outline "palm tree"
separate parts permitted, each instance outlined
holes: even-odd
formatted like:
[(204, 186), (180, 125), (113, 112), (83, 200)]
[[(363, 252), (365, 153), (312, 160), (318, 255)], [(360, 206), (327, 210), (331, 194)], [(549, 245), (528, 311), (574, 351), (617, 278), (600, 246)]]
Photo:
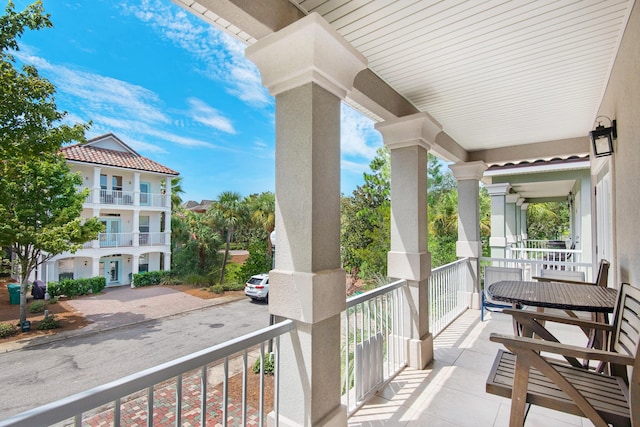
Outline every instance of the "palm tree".
[(275, 226), (275, 195), (270, 192), (263, 192), (252, 200), (250, 210), (252, 213), (252, 221), (257, 225), (263, 228), (267, 235), (267, 253), (270, 259), (272, 256), (272, 247), (273, 243), (271, 240), (271, 234), (274, 230)]
[(245, 216), (245, 204), (241, 195), (236, 192), (227, 191), (220, 194), (215, 202), (210, 207), (213, 218), (222, 226), (223, 231), (226, 235), (226, 241), (219, 285), (223, 284), (226, 265), (228, 258), (229, 249), (235, 226), (242, 222)]

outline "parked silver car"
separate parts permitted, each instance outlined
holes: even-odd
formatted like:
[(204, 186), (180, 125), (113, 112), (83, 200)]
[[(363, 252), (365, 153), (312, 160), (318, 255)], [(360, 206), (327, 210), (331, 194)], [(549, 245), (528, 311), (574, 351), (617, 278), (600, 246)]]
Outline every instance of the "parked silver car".
[(245, 285), (245, 294), (254, 300), (264, 300), (268, 302), (269, 284), (269, 274), (259, 274), (251, 277)]

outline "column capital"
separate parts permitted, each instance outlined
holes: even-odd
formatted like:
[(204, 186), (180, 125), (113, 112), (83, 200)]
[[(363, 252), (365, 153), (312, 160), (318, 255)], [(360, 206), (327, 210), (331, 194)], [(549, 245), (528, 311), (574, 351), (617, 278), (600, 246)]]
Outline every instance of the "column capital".
[(476, 161), (472, 162), (464, 162), (448, 165), (454, 176), (458, 181), (465, 180), (480, 180), (488, 167), (486, 163), (482, 161)]
[(516, 205), (518, 206), (522, 206), (523, 202), (524, 203), (526, 199), (522, 197), (519, 197), (517, 201), (516, 200)]
[(442, 126), (427, 113), (422, 112), (375, 124), (375, 128), (383, 135), (384, 144), (391, 149), (401, 148), (418, 145), (428, 151), (435, 140), (436, 136), (442, 131)]
[(507, 194), (505, 195), (505, 199), (506, 203), (509, 203), (516, 204), (520, 198), (520, 195), (517, 193), (510, 193), (512, 194)]
[(490, 196), (506, 195), (508, 194), (510, 189), (511, 189), (511, 185), (508, 183), (501, 183), (497, 184), (490, 184), (485, 186)]
[(331, 27), (329, 23), (317, 13), (313, 13), (260, 40), (245, 49), (245, 55), (259, 68), (263, 84), (273, 96), (312, 82), (317, 84), (341, 99), (345, 98), (347, 91), (351, 89), (357, 73), (367, 68), (367, 59)]
[(529, 205), (529, 203), (525, 203), (527, 202), (523, 203), (522, 203), (520, 207), (521, 207), (521, 210), (526, 211)]

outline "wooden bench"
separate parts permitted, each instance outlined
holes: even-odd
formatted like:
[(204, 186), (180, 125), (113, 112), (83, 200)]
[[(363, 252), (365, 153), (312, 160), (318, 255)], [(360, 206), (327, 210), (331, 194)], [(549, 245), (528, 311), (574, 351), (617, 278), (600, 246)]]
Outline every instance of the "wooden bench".
[[(613, 426), (640, 426), (640, 359), (638, 351), (640, 340), (640, 290), (624, 283), (620, 290), (613, 325), (603, 325), (597, 322), (581, 321), (563, 316), (542, 315), (545, 321), (552, 321), (554, 317), (562, 318), (562, 323), (570, 324), (574, 320), (582, 324), (609, 331), (609, 345), (606, 351), (562, 344), (556, 341), (547, 341), (539, 339), (492, 334), (491, 341), (502, 343), (509, 351), (500, 350), (487, 380), (486, 392), (511, 398), (510, 427), (523, 426), (530, 405), (536, 405), (588, 418), (598, 427)], [(576, 359), (585, 359), (605, 362), (608, 367), (606, 374), (577, 366), (573, 366), (560, 359), (553, 359), (541, 356), (541, 352)]]

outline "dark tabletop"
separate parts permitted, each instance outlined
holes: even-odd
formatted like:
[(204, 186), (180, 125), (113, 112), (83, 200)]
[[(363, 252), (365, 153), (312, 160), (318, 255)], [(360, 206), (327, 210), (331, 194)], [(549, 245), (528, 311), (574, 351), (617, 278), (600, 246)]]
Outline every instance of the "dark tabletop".
[(613, 312), (616, 305), (618, 290), (591, 285), (569, 284), (564, 283), (544, 282), (509, 281), (500, 281), (490, 285), (487, 290), (489, 296), (495, 300), (509, 302), (517, 304), (579, 311), (600, 312)]

